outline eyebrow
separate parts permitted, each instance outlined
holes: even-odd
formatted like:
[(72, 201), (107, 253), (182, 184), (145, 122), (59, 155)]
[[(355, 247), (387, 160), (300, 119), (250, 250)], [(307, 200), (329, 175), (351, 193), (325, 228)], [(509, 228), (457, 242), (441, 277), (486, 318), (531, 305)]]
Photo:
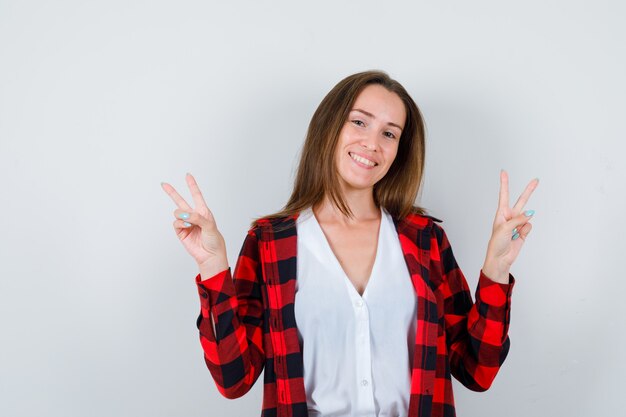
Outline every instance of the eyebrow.
[[(372, 114), (371, 113), (361, 109), (354, 108), (352, 111), (358, 111), (372, 118), (373, 119), (377, 118)], [(396, 127), (401, 131), (403, 130), (402, 127), (397, 124), (392, 122), (388, 122), (388, 126), (389, 125)]]

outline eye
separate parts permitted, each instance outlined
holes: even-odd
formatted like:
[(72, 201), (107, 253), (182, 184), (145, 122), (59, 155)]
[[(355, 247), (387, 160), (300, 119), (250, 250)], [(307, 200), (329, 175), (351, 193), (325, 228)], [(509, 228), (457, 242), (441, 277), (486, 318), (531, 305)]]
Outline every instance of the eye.
[(395, 139), (397, 137), (391, 132), (387, 131), (386, 133), (385, 131), (385, 134), (387, 137)]
[(359, 126), (364, 126), (364, 123), (360, 120), (356, 119), (351, 121), (353, 122), (353, 123)]

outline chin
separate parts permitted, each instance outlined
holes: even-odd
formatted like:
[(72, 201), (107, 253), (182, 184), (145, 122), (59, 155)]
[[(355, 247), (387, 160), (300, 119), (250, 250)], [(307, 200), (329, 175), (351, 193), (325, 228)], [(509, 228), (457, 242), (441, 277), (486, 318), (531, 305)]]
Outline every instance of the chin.
[(368, 182), (350, 181), (343, 180), (344, 184), (347, 189), (360, 190), (369, 189), (373, 189), (373, 187), (375, 183)]
[(347, 161), (347, 165), (342, 166), (338, 171), (338, 175), (340, 180), (346, 188), (360, 190), (371, 188), (381, 179), (379, 178), (373, 178), (371, 171), (369, 174), (364, 171), (360, 171), (351, 165), (352, 164), (351, 157), (347, 156), (351, 161)]

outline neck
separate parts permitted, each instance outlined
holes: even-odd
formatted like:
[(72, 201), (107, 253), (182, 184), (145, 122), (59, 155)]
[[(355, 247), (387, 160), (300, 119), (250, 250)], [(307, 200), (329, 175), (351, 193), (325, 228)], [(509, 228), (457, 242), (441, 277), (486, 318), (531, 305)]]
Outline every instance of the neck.
[(347, 205), (355, 217), (351, 219), (344, 215), (330, 200), (327, 195), (320, 204), (316, 205), (313, 210), (317, 218), (322, 221), (329, 222), (337, 222), (346, 225), (352, 225), (367, 221), (378, 220), (381, 216), (381, 210), (376, 205), (374, 201), (372, 189), (366, 190), (355, 190), (348, 192), (344, 192), (344, 199)]

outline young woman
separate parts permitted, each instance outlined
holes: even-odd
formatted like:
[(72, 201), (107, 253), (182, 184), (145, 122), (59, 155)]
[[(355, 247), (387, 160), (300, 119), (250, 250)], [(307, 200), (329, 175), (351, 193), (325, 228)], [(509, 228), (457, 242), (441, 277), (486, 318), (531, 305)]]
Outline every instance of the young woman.
[(194, 209), (167, 183), (161, 184), (176, 204), (174, 230), (201, 270), (196, 279), (202, 309), (197, 322), (206, 363), (222, 395), (234, 399), (248, 392), (264, 369), (263, 416), (293, 417), (316, 416), (405, 416), (416, 417), (455, 416), (451, 374), (472, 391), (487, 390), (507, 355), (511, 294), (515, 279), (509, 272), (531, 230), (532, 210), (522, 211), (539, 180), (531, 181), (513, 207), (509, 207), (507, 172), (501, 171), (499, 201), (492, 232), (473, 303), (466, 280), (456, 261), (440, 221), (414, 204), (423, 176), (425, 148), (423, 119), (417, 106), (401, 85), (382, 71), (367, 71), (344, 78), (327, 94), (311, 119), (291, 197), (281, 212), (255, 219), (247, 233), (232, 276), (228, 263), (224, 240), (193, 176), (186, 177), (195, 205)]

